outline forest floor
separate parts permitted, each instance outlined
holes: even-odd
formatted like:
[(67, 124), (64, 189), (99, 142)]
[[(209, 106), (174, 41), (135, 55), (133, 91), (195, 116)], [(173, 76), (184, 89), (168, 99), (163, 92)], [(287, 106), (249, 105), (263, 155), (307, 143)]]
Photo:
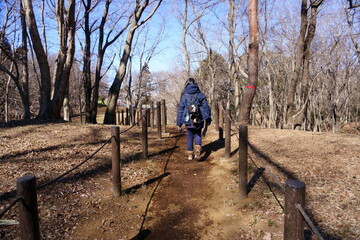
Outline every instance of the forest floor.
[[(306, 210), (326, 239), (360, 239), (360, 134), (356, 127), (347, 126), (342, 129), (342, 133), (319, 133), (249, 127), (249, 179), (259, 167), (265, 167), (264, 175), (272, 189), (270, 189), (261, 177), (245, 200), (239, 199), (237, 168), (238, 140), (234, 126), (231, 144), (232, 157), (224, 158), (224, 141), (219, 138), (212, 125), (203, 141), (203, 152), (199, 161), (187, 161), (185, 151), (186, 134), (178, 133), (175, 126), (167, 126), (163, 139), (158, 139), (156, 130), (149, 129), (149, 158), (141, 158), (141, 128), (135, 127), (121, 134), (122, 182), (123, 196), (113, 198), (111, 187), (111, 147), (109, 143), (92, 158), (73, 172), (53, 184), (38, 189), (38, 200), (41, 234), (43, 239), (102, 239), (106, 240), (125, 239), (202, 239), (206, 240), (225, 239), (249, 239), (272, 240), (283, 239), (284, 200), (283, 185), (291, 176), (306, 183)], [(13, 125), (0, 127), (0, 211), (15, 199), (16, 179), (27, 174), (36, 175), (38, 184), (44, 183), (72, 168), (92, 154), (111, 137), (110, 126), (81, 124), (75, 121), (68, 123), (36, 123), (17, 126)], [(0, 239), (19, 239), (19, 225), (0, 226)], [(17, 220), (17, 207), (13, 208), (0, 219)], [(305, 232), (307, 239), (317, 239), (309, 230)], [(121, 126), (121, 132), (130, 126)]]

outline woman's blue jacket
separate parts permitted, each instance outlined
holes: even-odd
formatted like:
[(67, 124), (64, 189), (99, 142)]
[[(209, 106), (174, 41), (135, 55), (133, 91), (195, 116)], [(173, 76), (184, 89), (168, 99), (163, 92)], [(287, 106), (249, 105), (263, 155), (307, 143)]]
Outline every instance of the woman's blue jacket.
[(188, 126), (192, 125), (191, 119), (189, 119), (188, 107), (190, 106), (191, 102), (192, 100), (193, 102), (196, 97), (196, 102), (199, 108), (201, 115), (199, 121), (202, 122), (206, 120), (211, 121), (211, 110), (209, 106), (205, 96), (200, 90), (197, 84), (191, 84), (186, 86), (181, 96), (178, 108), (177, 121), (177, 126), (181, 127), (183, 125)]

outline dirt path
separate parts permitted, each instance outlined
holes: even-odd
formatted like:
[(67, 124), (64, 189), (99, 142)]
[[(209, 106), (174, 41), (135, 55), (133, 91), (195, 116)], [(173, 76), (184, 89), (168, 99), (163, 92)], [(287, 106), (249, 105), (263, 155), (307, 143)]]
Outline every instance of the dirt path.
[[(247, 228), (248, 223), (254, 221), (254, 214), (240, 210), (255, 202), (251, 194), (249, 198), (241, 201), (237, 195), (237, 189), (236, 175), (234, 176), (236, 169), (236, 153), (229, 159), (224, 159), (224, 140), (218, 140), (216, 135), (213, 131), (208, 137), (204, 139), (202, 155), (200, 161), (192, 161), (186, 160), (186, 135), (182, 136), (177, 143), (178, 148), (169, 156), (165, 172), (170, 174), (160, 182), (155, 192), (150, 204), (139, 235), (132, 239), (140, 239), (155, 240), (168, 239), (205, 239), (209, 240), (216, 239), (253, 239), (253, 233), (249, 232)], [(269, 228), (266, 224), (259, 224), (258, 228), (263, 229)], [(259, 236), (270, 236), (261, 230)]]
[(168, 164), (165, 171), (171, 173), (168, 177), (162, 181), (154, 196), (151, 204), (143, 227), (144, 233), (149, 235), (146, 239), (200, 239), (199, 232), (204, 229), (206, 225), (210, 225), (211, 221), (205, 212), (206, 202), (210, 197), (211, 192), (209, 184), (207, 180), (211, 167), (209, 160), (203, 161), (192, 161), (186, 160), (186, 136), (182, 136), (177, 145), (179, 147), (169, 158)]

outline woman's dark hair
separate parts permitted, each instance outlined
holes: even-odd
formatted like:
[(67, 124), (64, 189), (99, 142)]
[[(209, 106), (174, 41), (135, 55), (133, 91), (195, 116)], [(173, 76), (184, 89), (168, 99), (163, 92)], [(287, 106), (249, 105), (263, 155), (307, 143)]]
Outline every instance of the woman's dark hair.
[(185, 87), (191, 84), (196, 84), (195, 80), (193, 79), (195, 78), (189, 78), (185, 83)]

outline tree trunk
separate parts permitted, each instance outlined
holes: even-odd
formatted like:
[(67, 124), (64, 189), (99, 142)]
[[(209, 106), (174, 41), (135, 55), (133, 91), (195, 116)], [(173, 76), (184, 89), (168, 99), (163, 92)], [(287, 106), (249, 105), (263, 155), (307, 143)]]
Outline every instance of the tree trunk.
[(26, 21), (22, 5), (22, 3), (20, 3), (21, 13), (22, 37), (22, 72), (21, 83), (20, 83), (22, 91), (21, 97), (24, 110), (24, 114), (23, 118), (26, 119), (30, 119), (30, 107), (29, 86), (29, 79), (28, 62), (28, 58), (27, 51), (28, 53), (27, 40)]
[(85, 5), (85, 1), (83, 1), (84, 7), (84, 29), (85, 39), (83, 53), (83, 81), (85, 100), (85, 107), (86, 115), (85, 122), (88, 123), (92, 123), (92, 118), (91, 97), (92, 93), (91, 74), (91, 33), (89, 21), (91, 4), (91, 0), (87, 0)]
[(276, 128), (276, 111), (275, 102), (273, 94), (273, 86), (271, 77), (270, 72), (267, 77), (268, 77), (269, 91), (269, 121), (268, 128)]
[(22, 2), (25, 14), (31, 40), (32, 40), (33, 46), (40, 70), (41, 79), (40, 96), (40, 110), (38, 116), (40, 118), (46, 118), (48, 117), (51, 89), (51, 80), (50, 69), (45, 51), (41, 41), (40, 35), (39, 34), (35, 16), (33, 11), (32, 0), (22, 0)]
[[(6, 84), (5, 91), (4, 102), (5, 118), (5, 122), (9, 122), (10, 121), (9, 116), (9, 89), (11, 78), (9, 74), (8, 79), (8, 80)], [(13, 62), (10, 69), (11, 69), (12, 72), (12, 70)]]
[(124, 48), (118, 70), (109, 91), (109, 102), (107, 108), (105, 112), (104, 124), (116, 124), (116, 106), (119, 94), (120, 88), (126, 74), (126, 70), (131, 51), (133, 38), (136, 30), (149, 19), (151, 18), (161, 4), (162, 0), (160, 0), (148, 17), (144, 20), (140, 22), (141, 17), (146, 8), (149, 4), (149, 1), (147, 0), (142, 4), (140, 5), (141, 2), (137, 0), (133, 16), (131, 25), (126, 39)]
[[(306, 23), (302, 24), (304, 28), (300, 30), (300, 35), (298, 42), (298, 46), (296, 60), (295, 67), (294, 71), (292, 75), (293, 76), (288, 97), (288, 105), (287, 120), (294, 128), (300, 130), (305, 118), (307, 114), (308, 100), (309, 91), (310, 67), (310, 49), (311, 43), (315, 35), (316, 29), (316, 24), (318, 9), (322, 1), (321, 1), (316, 4), (311, 4), (311, 13), (309, 23), (307, 23), (307, 11), (306, 1), (302, 3), (302, 21), (306, 21)], [(300, 79), (301, 79), (302, 83), (302, 89), (300, 89), (300, 93), (299, 100), (300, 105), (298, 108), (298, 112), (296, 112), (297, 108), (294, 100), (296, 92), (296, 88)]]
[(289, 92), (288, 93), (287, 100), (286, 119), (286, 123), (289, 124), (293, 125), (292, 118), (296, 113), (296, 107), (295, 100), (296, 88), (298, 84), (301, 75), (301, 71), (303, 62), (302, 62), (304, 51), (304, 44), (307, 27), (307, 0), (302, 0), (301, 7), (301, 16), (300, 31), (296, 49), (295, 62), (294, 70), (292, 73), (290, 80)]
[(229, 36), (229, 40), (228, 51), (229, 57), (228, 62), (229, 60), (229, 67), (228, 65), (229, 71), (229, 77), (231, 85), (234, 86), (235, 94), (235, 109), (239, 109), (240, 100), (239, 81), (237, 81), (236, 75), (235, 44), (235, 16), (234, 12), (235, 8), (235, 1), (233, 0), (229, 0), (229, 11), (228, 18)]
[(258, 51), (259, 47), (258, 40), (258, 0), (250, 0), (248, 5), (249, 23), (250, 38), (249, 43), (249, 52), (248, 65), (249, 73), (248, 77), (249, 85), (245, 87), (242, 101), (239, 113), (238, 120), (241, 123), (250, 124), (250, 114), (253, 100), (255, 93), (256, 88), (258, 79), (258, 60), (259, 62)]
[(66, 121), (71, 121), (70, 116), (70, 112), (69, 95), (69, 88), (67, 88), (67, 89), (64, 100), (63, 107), (63, 115), (64, 115), (63, 119)]
[[(54, 75), (55, 77), (54, 94), (51, 103), (51, 109), (48, 111), (52, 118), (60, 118), (61, 110), (63, 106), (65, 96), (67, 88), (69, 85), (69, 79), (75, 51), (75, 0), (69, 0), (69, 6), (68, 10), (64, 10), (64, 5), (60, 6), (58, 14), (60, 14), (59, 21), (62, 21), (62, 16), (66, 11), (67, 15), (67, 21), (59, 22), (60, 26), (60, 31), (61, 43), (59, 55), (57, 60), (58, 62), (57, 68)], [(64, 4), (64, 2), (60, 0), (61, 3)]]
[(185, 7), (183, 16), (184, 16), (183, 20), (182, 29), (182, 44), (185, 57), (185, 61), (186, 67), (187, 77), (190, 77), (191, 72), (190, 65), (190, 56), (188, 52), (186, 40), (187, 31), (188, 29), (187, 25), (188, 13), (188, 0), (185, 0)]

